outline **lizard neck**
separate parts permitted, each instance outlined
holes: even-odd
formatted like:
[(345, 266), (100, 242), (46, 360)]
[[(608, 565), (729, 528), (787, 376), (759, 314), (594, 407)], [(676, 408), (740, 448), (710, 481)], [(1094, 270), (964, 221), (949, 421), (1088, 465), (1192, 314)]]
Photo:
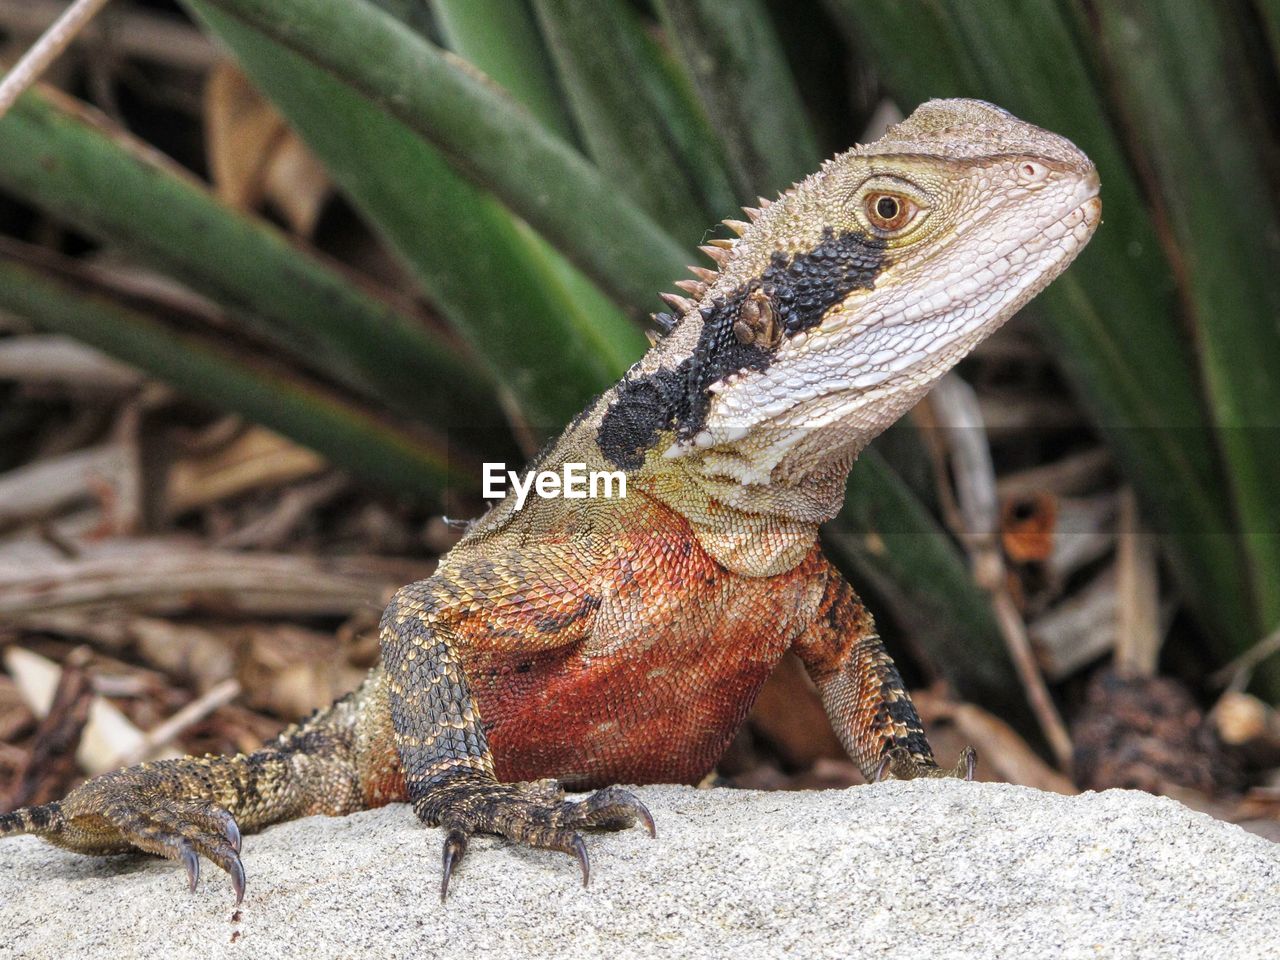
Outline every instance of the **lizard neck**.
[(682, 486), (667, 476), (643, 482), (639, 489), (688, 521), (700, 546), (727, 570), (744, 577), (769, 577), (788, 572), (805, 559), (817, 541), (818, 523), (813, 520), (789, 516), (782, 512), (760, 513), (743, 510), (719, 498), (700, 484), (686, 483)]
[(689, 522), (702, 548), (727, 569), (746, 578), (775, 576), (793, 569), (811, 552), (817, 540), (819, 525), (839, 512), (852, 457), (821, 472), (807, 474), (791, 484), (745, 485), (735, 479), (702, 472), (693, 462), (666, 461), (654, 457), (630, 477), (633, 489), (658, 501)]

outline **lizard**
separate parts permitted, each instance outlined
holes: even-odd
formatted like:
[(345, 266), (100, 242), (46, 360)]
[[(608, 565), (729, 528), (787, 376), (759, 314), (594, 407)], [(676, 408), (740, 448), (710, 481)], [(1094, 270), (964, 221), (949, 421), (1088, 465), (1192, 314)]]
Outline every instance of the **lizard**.
[(242, 833), (310, 814), (338, 815), (405, 800), (421, 822), (443, 829), (441, 898), (476, 832), (575, 856), (585, 885), (591, 871), (584, 831), (642, 826), (656, 836), (653, 817), (624, 783), (697, 782), (709, 772), (744, 720), (760, 687), (788, 650), (803, 661), (841, 743), (868, 779), (973, 775), (976, 754), (967, 748), (952, 769), (938, 766), (906, 688), (855, 590), (822, 553), (818, 526), (838, 512), (857, 453), (925, 394), (933, 383), (1067, 267), (1101, 222), (1100, 178), (1076, 145), (980, 100), (927, 101), (875, 143), (853, 147), (770, 201), (725, 224), (737, 235), (704, 246), (716, 268), (691, 268), (651, 349), (544, 450), (536, 465), (551, 470), (568, 463), (624, 473), (628, 495), (612, 499), (532, 498), (518, 510), (512, 495), (489, 509), (440, 561), (432, 577), (396, 591), (380, 622), (381, 659), (359, 688), (253, 753), (147, 762), (90, 779), (60, 801), (0, 815), (0, 835), (28, 833), (85, 855), (141, 850), (183, 863), (194, 891), (203, 857), (229, 873), (237, 904), (244, 898)]

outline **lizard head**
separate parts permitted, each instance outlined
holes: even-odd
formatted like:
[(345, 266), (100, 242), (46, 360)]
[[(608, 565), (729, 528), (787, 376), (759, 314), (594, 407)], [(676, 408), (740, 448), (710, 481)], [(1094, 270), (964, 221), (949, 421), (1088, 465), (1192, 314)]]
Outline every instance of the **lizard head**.
[(1091, 161), (1070, 142), (978, 100), (942, 100), (927, 102), (877, 141), (839, 155), (761, 210), (748, 210), (752, 222), (726, 221), (741, 237), (708, 248), (720, 270), (693, 270), (699, 279), (681, 284), (695, 299), (668, 298), (682, 314), (671, 333), (628, 373), (611, 397), (597, 436), (604, 455), (629, 470), (658, 458), (734, 486), (801, 484), (809, 476), (844, 475), (857, 452), (919, 399), (937, 379), (1059, 274), (1085, 245), (1100, 220), (1099, 181)]

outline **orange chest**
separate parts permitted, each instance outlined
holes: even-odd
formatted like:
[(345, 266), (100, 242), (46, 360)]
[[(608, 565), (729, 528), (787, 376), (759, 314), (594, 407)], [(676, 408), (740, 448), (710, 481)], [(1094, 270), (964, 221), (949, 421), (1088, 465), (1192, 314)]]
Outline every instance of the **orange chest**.
[[(554, 588), (519, 597), (520, 613), (496, 608), (488, 620), (513, 643), (475, 642), (464, 655), (465, 670), (485, 724), (499, 777), (507, 781), (553, 777), (582, 788), (616, 782), (693, 782), (707, 773), (743, 721), (763, 683), (802, 626), (806, 611), (816, 602), (806, 562), (787, 574), (754, 580), (729, 573), (702, 550), (692, 536), (655, 536), (640, 530), (618, 543), (608, 557)], [(538, 629), (540, 643), (521, 645), (516, 634)], [(564, 633), (564, 644), (546, 643), (548, 629)]]

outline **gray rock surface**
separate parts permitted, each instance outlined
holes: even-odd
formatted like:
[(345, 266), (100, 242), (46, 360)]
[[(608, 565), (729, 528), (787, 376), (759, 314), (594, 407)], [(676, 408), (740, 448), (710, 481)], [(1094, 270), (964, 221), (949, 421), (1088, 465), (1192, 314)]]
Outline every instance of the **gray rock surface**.
[(641, 830), (590, 837), (593, 884), (585, 891), (570, 857), (517, 849), (495, 839), (475, 840), (446, 904), (438, 900), (441, 835), (419, 827), (402, 805), (340, 819), (314, 818), (286, 824), (245, 840), (248, 895), (237, 915), (226, 876), (209, 865), (194, 895), (175, 864), (138, 857), (84, 859), (24, 837), (0, 842), (0, 957), (71, 959), (86, 957), (224, 958), (451, 957), (801, 957), (1236, 958), (1280, 957), (1280, 846), (1166, 800), (1122, 790), (1067, 798), (1006, 785), (932, 781), (791, 794), (661, 787), (640, 792), (659, 824), (657, 841)]

